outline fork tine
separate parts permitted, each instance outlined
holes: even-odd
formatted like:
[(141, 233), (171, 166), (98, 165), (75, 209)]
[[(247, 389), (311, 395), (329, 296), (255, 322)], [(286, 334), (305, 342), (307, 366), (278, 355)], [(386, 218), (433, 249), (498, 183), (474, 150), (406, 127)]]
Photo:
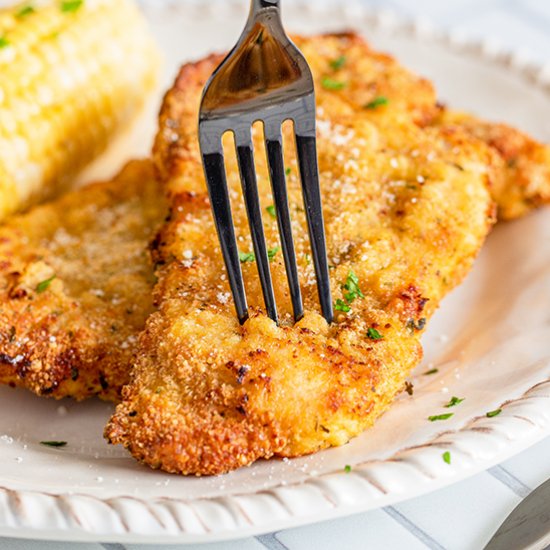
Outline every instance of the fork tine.
[(277, 312), (266, 244), (257, 185), (251, 129), (250, 127), (244, 129), (235, 129), (235, 140), (244, 198), (247, 212), (256, 261), (261, 283), (267, 314), (273, 321), (277, 322)]
[(303, 316), (303, 305), (299, 281), (295, 249), (293, 241), (285, 173), (284, 160), (282, 149), (282, 135), (280, 125), (266, 123), (265, 128), (266, 147), (272, 188), (278, 225), (291, 297), (295, 322), (299, 321)]
[(296, 131), (296, 145), (301, 177), (303, 194), (312, 252), (317, 281), (318, 292), (322, 313), (328, 323), (332, 322), (333, 316), (326, 244), (320, 189), (317, 156), (316, 139), (314, 133), (310, 135), (300, 135)]
[(248, 317), (248, 310), (240, 261), (233, 223), (227, 185), (224, 159), (220, 141), (220, 152), (203, 154), (203, 162), (207, 185), (214, 214), (214, 218), (221, 246), (223, 256), (238, 317), (240, 324), (244, 323)]

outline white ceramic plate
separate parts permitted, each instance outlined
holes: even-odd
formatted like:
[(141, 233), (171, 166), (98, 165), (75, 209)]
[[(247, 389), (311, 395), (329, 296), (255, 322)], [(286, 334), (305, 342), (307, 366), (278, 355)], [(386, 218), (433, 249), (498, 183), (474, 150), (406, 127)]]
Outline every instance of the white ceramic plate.
[[(75, 540), (162, 542), (209, 541), (240, 537), (372, 509), (424, 493), (484, 470), (550, 435), (550, 212), (546, 210), (495, 229), (467, 282), (444, 302), (425, 335), (426, 359), (413, 378), (415, 396), (402, 395), (376, 426), (344, 447), (296, 460), (262, 462), (222, 477), (197, 479), (166, 475), (138, 465), (121, 448), (110, 447), (102, 440), (102, 428), (113, 407), (96, 401), (78, 404), (68, 401), (61, 404), (1, 387), (0, 444), (0, 535)], [(291, 30), (307, 32), (357, 27), (379, 48), (395, 53), (405, 64), (435, 80), (443, 99), (458, 107), (516, 124), (543, 140), (550, 141), (550, 97), (549, 72), (525, 65), (522, 61), (478, 45), (463, 44), (423, 26), (401, 23), (389, 15), (370, 15), (359, 8), (318, 10), (289, 3), (284, 15)], [(169, 85), (179, 62), (231, 46), (241, 29), (246, 7), (224, 2), (217, 12), (176, 2), (147, 1), (143, 4), (167, 56), (165, 87)], [(114, 174), (125, 159), (149, 151), (160, 93), (140, 124), (120, 140), (85, 176)], [(446, 422), (427, 422), (427, 416), (448, 411), (441, 407), (454, 395), (467, 398)], [(68, 447), (54, 450), (40, 445), (40, 440), (66, 439)], [(501, 407), (501, 415), (488, 419), (485, 413)], [(428, 377), (421, 373), (437, 366), (439, 373)], [(453, 458), (449, 466), (441, 457), (448, 450)]]

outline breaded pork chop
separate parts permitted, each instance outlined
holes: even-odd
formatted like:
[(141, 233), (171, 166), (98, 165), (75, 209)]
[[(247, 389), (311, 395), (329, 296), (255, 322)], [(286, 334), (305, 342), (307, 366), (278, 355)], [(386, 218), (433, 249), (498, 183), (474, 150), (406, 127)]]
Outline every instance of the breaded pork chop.
[(26, 214), (13, 218), (0, 228), (0, 383), (24, 387), (38, 394), (59, 398), (70, 396), (80, 400), (93, 395), (112, 400), (119, 398), (121, 388), (128, 380), (129, 365), (138, 335), (152, 309), (153, 268), (147, 248), (148, 243), (165, 214), (165, 201), (156, 181), (151, 161), (136, 161), (127, 165), (113, 181), (95, 184), (73, 192), (51, 203), (35, 208)]
[[(249, 234), (234, 154), (227, 150), (228, 176), (252, 317), (241, 327), (236, 319), (211, 214), (197, 142), (196, 123), (201, 90), (219, 59), (214, 57), (184, 67), (164, 101), (154, 155), (170, 197), (171, 215), (155, 242), (159, 281), (154, 292), (160, 309), (150, 317), (140, 338), (131, 383), (123, 390), (123, 400), (105, 430), (110, 442), (123, 444), (138, 459), (155, 468), (186, 474), (218, 474), (273, 455), (293, 457), (344, 443), (367, 428), (386, 409), (421, 356), (420, 333), (443, 296), (465, 276), (494, 221), (494, 205), (488, 189), (494, 155), (485, 144), (456, 129), (430, 128), (423, 113), (437, 109), (433, 95), (415, 105), (415, 81), (430, 90), (430, 86), (408, 74), (387, 57), (368, 63), (371, 50), (355, 36), (343, 35), (299, 41), (313, 68), (318, 87), (319, 153), (332, 286), (338, 316), (330, 327), (320, 316), (295, 159), (289, 152), (286, 161), (291, 209), (306, 312), (305, 317), (294, 326), (272, 203), (260, 133), (255, 133), (260, 192), (280, 318), (279, 327), (265, 315)], [(326, 82), (327, 77), (346, 84), (337, 87)], [(288, 127), (286, 152), (292, 149)], [(410, 83), (405, 91), (395, 81)]]
[(483, 121), (471, 115), (443, 109), (440, 113), (430, 124), (446, 127), (448, 129), (457, 128), (468, 133), (473, 138), (482, 140), (495, 152), (500, 168), (496, 170), (492, 179), (491, 192), (498, 206), (498, 219), (509, 220), (524, 215), (534, 208), (550, 202), (550, 147), (539, 143), (524, 133), (505, 124), (497, 124)]

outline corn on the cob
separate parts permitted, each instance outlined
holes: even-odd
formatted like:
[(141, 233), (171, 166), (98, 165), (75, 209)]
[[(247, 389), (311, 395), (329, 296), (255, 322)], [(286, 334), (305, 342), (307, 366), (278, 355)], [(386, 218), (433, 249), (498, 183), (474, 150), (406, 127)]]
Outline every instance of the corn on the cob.
[(144, 19), (132, 0), (47, 0), (21, 4), (0, 11), (0, 218), (59, 192), (83, 166), (103, 150), (112, 134), (132, 118), (154, 86), (158, 64), (158, 52)]

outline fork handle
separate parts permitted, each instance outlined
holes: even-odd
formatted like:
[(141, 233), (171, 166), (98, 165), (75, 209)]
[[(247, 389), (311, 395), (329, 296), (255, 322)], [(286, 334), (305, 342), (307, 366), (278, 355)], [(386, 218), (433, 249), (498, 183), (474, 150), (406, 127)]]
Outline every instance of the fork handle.
[(251, 12), (253, 15), (257, 14), (263, 10), (269, 8), (274, 8), (278, 10), (280, 6), (280, 0), (252, 0), (251, 7)]

